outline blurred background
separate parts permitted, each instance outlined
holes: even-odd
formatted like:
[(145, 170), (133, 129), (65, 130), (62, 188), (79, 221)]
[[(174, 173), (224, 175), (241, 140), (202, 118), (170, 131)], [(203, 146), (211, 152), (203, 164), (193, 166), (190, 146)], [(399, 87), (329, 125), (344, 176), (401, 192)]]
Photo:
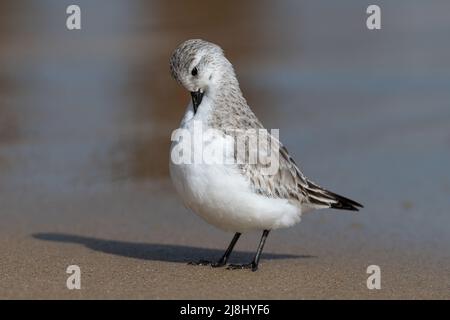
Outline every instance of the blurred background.
[[(332, 253), (368, 255), (362, 266), (375, 259), (375, 252), (393, 251), (398, 255), (415, 253), (422, 259), (448, 259), (450, 239), (450, 45), (448, 38), (450, 31), (450, 2), (446, 1), (312, 1), (124, 1), (116, 0), (76, 1), (47, 0), (33, 1), (20, 0), (0, 2), (0, 237), (6, 245), (1, 248), (3, 285), (0, 296), (23, 296), (37, 288), (45, 291), (50, 280), (23, 284), (30, 263), (37, 265), (43, 275), (48, 268), (100, 252), (140, 259), (176, 262), (205, 254), (199, 248), (224, 249), (231, 236), (214, 229), (186, 210), (176, 196), (168, 176), (170, 134), (178, 125), (190, 96), (169, 76), (168, 59), (176, 46), (188, 38), (202, 38), (219, 44), (234, 65), (247, 101), (267, 128), (280, 128), (280, 136), (306, 175), (323, 186), (363, 203), (366, 208), (357, 214), (325, 211), (305, 216), (299, 226), (274, 233), (267, 245), (268, 251), (289, 254), (326, 255)], [(379, 4), (382, 12), (382, 30), (371, 31), (366, 28), (366, 9), (369, 4)], [(81, 8), (82, 30), (66, 30), (66, 7), (77, 3)], [(158, 247), (160, 252), (148, 258), (150, 247), (133, 247), (132, 243), (153, 243), (180, 247)], [(253, 252), (259, 237), (258, 233), (244, 240), (240, 248)], [(69, 246), (74, 250), (71, 255), (64, 251)]]

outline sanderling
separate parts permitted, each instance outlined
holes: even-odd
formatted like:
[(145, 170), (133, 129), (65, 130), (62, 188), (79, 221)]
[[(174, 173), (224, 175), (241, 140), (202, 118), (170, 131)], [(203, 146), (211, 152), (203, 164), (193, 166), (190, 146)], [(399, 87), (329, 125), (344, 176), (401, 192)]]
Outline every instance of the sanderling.
[[(300, 221), (301, 214), (312, 209), (329, 208), (357, 211), (362, 205), (354, 201), (331, 192), (317, 185), (304, 176), (286, 149), (277, 138), (269, 134), (269, 138), (277, 144), (262, 148), (265, 155), (276, 148), (277, 162), (276, 171), (271, 173), (264, 172), (265, 165), (258, 163), (250, 163), (246, 161), (238, 161), (236, 149), (224, 153), (224, 162), (206, 163), (201, 161), (185, 162), (174, 161), (173, 152), (182, 139), (172, 139), (170, 170), (172, 180), (185, 205), (209, 223), (223, 230), (236, 233), (220, 260), (212, 263), (202, 260), (193, 264), (208, 264), (214, 267), (224, 266), (241, 234), (246, 231), (259, 230), (264, 231), (252, 263), (240, 265), (228, 265), (229, 269), (248, 268), (256, 272), (266, 238), (271, 230), (294, 225)], [(229, 146), (235, 142), (235, 135), (229, 132), (241, 130), (254, 132), (265, 129), (250, 108), (242, 94), (232, 65), (227, 59), (219, 46), (201, 39), (192, 39), (184, 42), (176, 48), (170, 60), (171, 75), (191, 93), (192, 100), (189, 104), (180, 125), (181, 129), (193, 134), (191, 143), (200, 145), (206, 148)], [(194, 134), (196, 124), (200, 124), (205, 129), (214, 129), (217, 134), (202, 135)], [(246, 143), (250, 150), (258, 147), (253, 143)]]

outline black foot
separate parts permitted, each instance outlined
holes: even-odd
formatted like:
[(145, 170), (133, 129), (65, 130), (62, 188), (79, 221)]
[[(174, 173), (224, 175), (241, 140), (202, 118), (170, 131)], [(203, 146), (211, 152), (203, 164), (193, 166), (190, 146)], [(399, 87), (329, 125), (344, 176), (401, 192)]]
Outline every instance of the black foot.
[(220, 261), (218, 261), (213, 263), (212, 262), (211, 267), (215, 268), (222, 267), (226, 265), (226, 262)]
[(252, 262), (253, 263), (243, 264), (232, 264), (228, 265), (227, 269), (229, 270), (246, 269), (251, 269), (253, 272), (258, 270), (258, 266), (256, 263)]
[(206, 266), (209, 265), (214, 268), (221, 267), (225, 266), (226, 263), (221, 261), (213, 262), (206, 260), (197, 260), (199, 261), (194, 261), (188, 262), (188, 266), (189, 265)]
[(196, 266), (198, 265), (203, 266), (215, 264), (213, 262), (206, 260), (197, 260), (199, 261), (194, 261), (188, 262), (188, 265), (196, 265)]

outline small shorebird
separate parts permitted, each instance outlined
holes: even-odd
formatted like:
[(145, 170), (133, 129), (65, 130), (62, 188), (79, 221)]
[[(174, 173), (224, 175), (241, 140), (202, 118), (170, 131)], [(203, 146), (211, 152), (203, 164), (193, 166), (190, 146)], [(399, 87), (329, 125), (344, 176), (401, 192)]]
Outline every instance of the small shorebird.
[[(268, 135), (276, 142), (277, 164), (276, 171), (269, 174), (265, 173), (263, 164), (238, 161), (236, 152), (225, 152), (223, 163), (205, 163), (201, 161), (192, 163), (180, 163), (173, 160), (173, 152), (181, 142), (173, 141), (171, 149), (170, 174), (176, 189), (187, 206), (209, 223), (223, 230), (234, 232), (234, 236), (223, 256), (216, 262), (200, 261), (192, 264), (209, 265), (216, 267), (225, 266), (232, 251), (241, 234), (246, 231), (259, 230), (264, 231), (252, 263), (239, 265), (229, 265), (228, 269), (239, 269), (248, 268), (256, 272), (264, 244), (270, 230), (294, 225), (300, 221), (301, 214), (312, 209), (329, 208), (357, 211), (362, 205), (354, 201), (331, 192), (317, 185), (304, 176), (284, 146), (275, 137)], [(190, 92), (192, 97), (179, 128), (192, 133), (192, 143), (207, 147), (215, 146), (220, 149), (225, 145), (234, 144), (235, 136), (229, 132), (239, 130), (243, 131), (265, 129), (250, 108), (242, 94), (232, 65), (227, 59), (218, 45), (199, 39), (192, 39), (184, 42), (176, 48), (170, 60), (171, 75)], [(203, 129), (213, 129), (220, 134), (194, 135), (195, 123), (202, 125)], [(272, 146), (262, 151), (266, 156), (269, 150), (275, 150)], [(254, 144), (247, 144), (248, 149), (257, 148)]]

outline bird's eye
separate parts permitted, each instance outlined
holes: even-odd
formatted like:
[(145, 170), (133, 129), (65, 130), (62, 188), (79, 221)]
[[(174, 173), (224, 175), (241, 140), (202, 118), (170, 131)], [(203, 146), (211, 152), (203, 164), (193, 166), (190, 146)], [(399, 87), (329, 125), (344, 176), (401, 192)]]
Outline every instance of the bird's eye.
[(195, 67), (194, 67), (191, 72), (192, 76), (197, 76), (198, 72), (198, 69)]

